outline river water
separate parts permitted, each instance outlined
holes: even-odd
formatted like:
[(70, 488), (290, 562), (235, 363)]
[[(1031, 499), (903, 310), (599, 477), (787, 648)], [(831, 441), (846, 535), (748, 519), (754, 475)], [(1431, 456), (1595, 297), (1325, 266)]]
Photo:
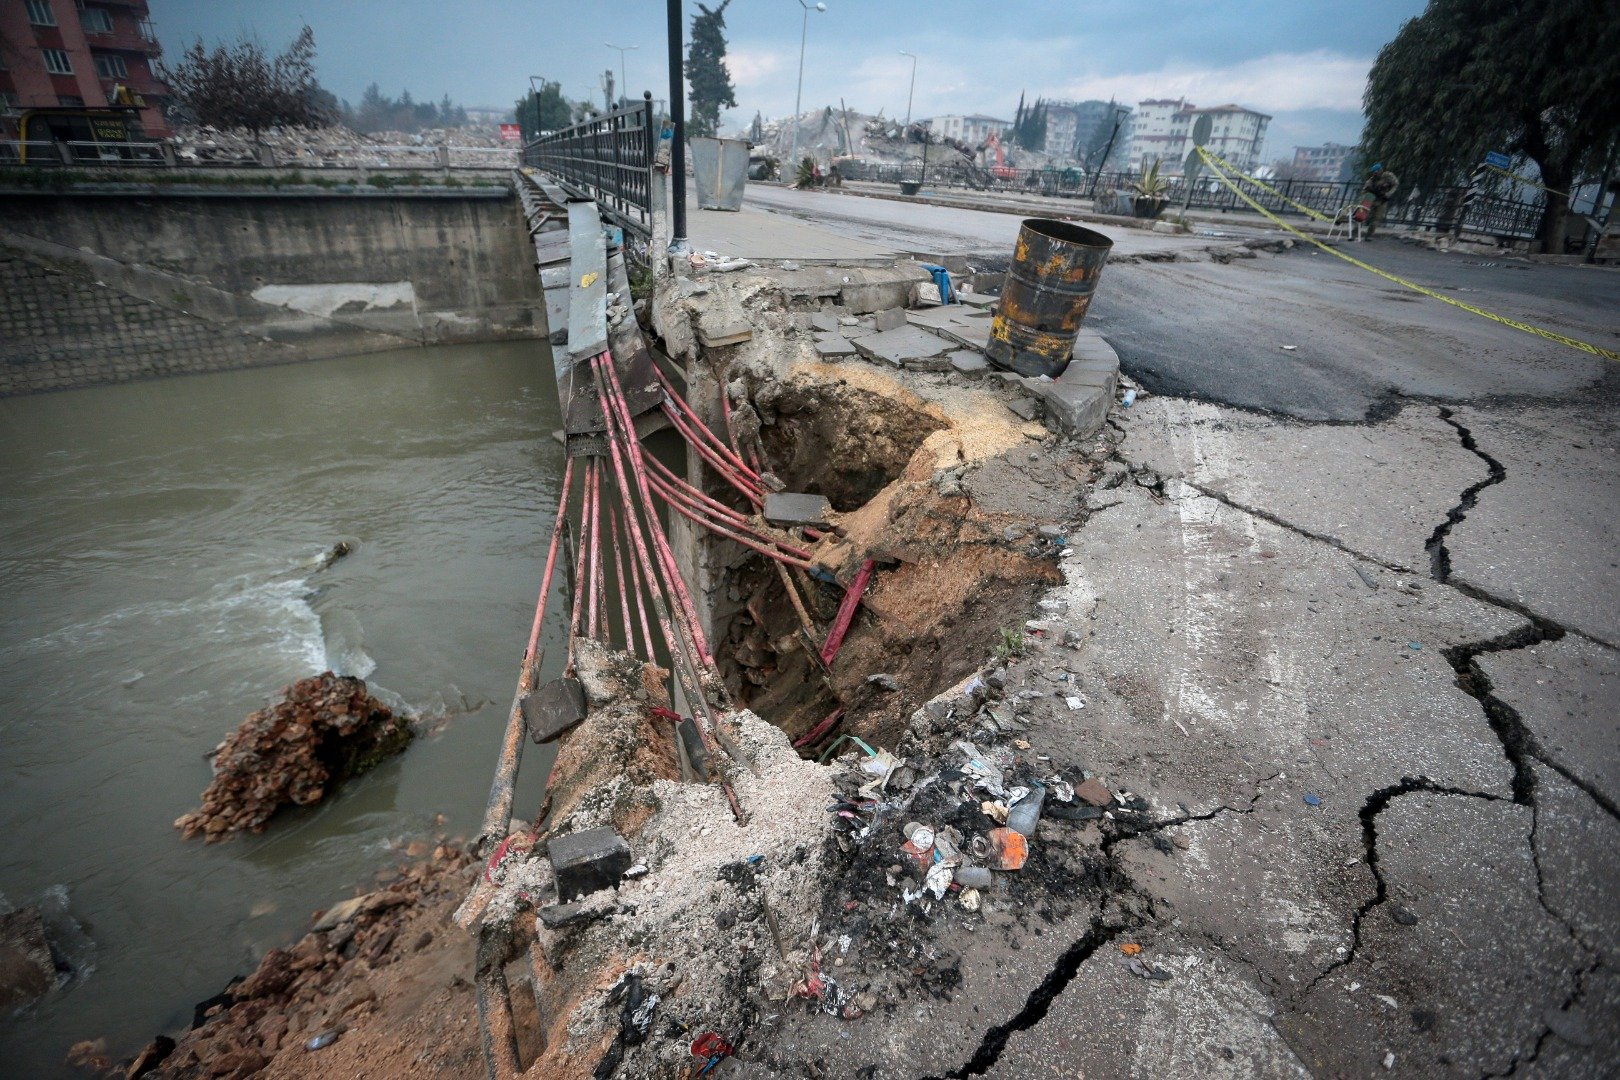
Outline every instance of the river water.
[[(478, 826), (528, 627), (563, 465), (551, 357), (540, 341), (423, 349), (0, 400), (0, 903), (0, 908), (39, 905), (73, 974), (47, 1001), (0, 1020), (0, 1076), (65, 1075), (64, 1052), (79, 1039), (105, 1038), (113, 1056), (131, 1053), (158, 1031), (188, 1025), (192, 1006), (254, 966), (264, 949), (296, 939), (312, 913), (369, 881), (411, 841), (443, 831), (468, 837)], [(265, 834), (214, 845), (181, 841), (171, 822), (195, 805), (211, 774), (203, 753), (292, 680), (329, 668), (365, 677), (377, 695), (437, 721), (403, 756), (344, 786), (321, 807), (282, 813)], [(516, 809), (536, 809), (550, 755), (529, 747)], [(321, 570), (319, 555), (344, 537), (359, 541), (354, 553)], [(543, 640), (560, 659), (563, 629), (556, 605)]]

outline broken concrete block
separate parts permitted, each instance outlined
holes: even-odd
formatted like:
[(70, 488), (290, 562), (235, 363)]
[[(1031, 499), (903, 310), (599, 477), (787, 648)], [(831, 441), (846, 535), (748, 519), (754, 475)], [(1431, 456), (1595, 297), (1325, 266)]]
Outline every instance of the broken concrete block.
[(766, 494), (762, 513), (768, 523), (782, 527), (815, 526), (826, 524), (826, 514), (831, 510), (830, 501), (825, 496), (803, 493), (781, 492)]
[(904, 360), (902, 365), (906, 370), (933, 372), (942, 372), (950, 369), (949, 359), (945, 354), (931, 357), (911, 358)]
[(564, 677), (551, 680), (540, 687), (524, 695), (520, 702), (520, 709), (529, 732), (536, 743), (544, 744), (555, 739), (584, 720), (587, 710), (583, 687), (577, 679)]
[(873, 317), (876, 330), (880, 332), (897, 329), (906, 325), (907, 321), (905, 310), (900, 308), (893, 308), (877, 312)]
[(554, 838), (548, 843), (548, 854), (555, 873), (559, 899), (564, 903), (618, 884), (632, 864), (632, 856), (628, 844), (614, 829), (603, 827), (577, 832)]
[(818, 356), (827, 359), (836, 359), (855, 355), (857, 351), (854, 345), (846, 338), (836, 335), (828, 335), (823, 339), (818, 341), (815, 345), (815, 350)]
[(815, 330), (834, 333), (838, 331), (841, 324), (838, 316), (828, 312), (818, 311), (810, 315), (810, 325)]
[(988, 368), (988, 363), (982, 354), (972, 350), (958, 350), (950, 353), (948, 358), (951, 368), (961, 374), (976, 378), (981, 377)]
[(711, 310), (703, 313), (699, 320), (698, 331), (699, 340), (704, 347), (712, 348), (736, 344), (752, 339), (752, 326), (748, 321), (739, 317), (732, 317), (719, 310)]
[(912, 301), (919, 306), (937, 306), (943, 303), (939, 287), (936, 282), (919, 282), (914, 289)]
[(549, 929), (559, 929), (569, 925), (594, 921), (611, 913), (615, 910), (614, 906), (571, 902), (546, 906), (539, 909), (538, 916), (542, 924)]
[(1028, 397), (1020, 396), (1008, 402), (1008, 408), (1023, 420), (1030, 421), (1034, 420), (1040, 411), (1037, 403)]

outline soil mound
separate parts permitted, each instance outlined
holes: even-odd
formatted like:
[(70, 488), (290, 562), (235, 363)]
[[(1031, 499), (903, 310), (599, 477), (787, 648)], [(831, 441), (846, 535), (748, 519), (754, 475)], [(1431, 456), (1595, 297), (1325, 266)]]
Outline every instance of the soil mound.
[(202, 795), (202, 806), (174, 822), (187, 839), (203, 833), (210, 843), (240, 831), (262, 832), (270, 818), (285, 804), (308, 805), (321, 801), (331, 785), (365, 771), (406, 747), (414, 734), (408, 723), (370, 695), (362, 679), (326, 672), (288, 686), (281, 702), (250, 715), (221, 745), (214, 762), (215, 776)]

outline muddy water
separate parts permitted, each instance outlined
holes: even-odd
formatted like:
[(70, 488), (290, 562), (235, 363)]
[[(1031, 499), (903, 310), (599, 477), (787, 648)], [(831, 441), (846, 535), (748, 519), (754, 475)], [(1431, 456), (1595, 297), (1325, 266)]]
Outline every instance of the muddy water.
[[(543, 344), (528, 342), (419, 350), (0, 401), (0, 906), (42, 905), (72, 974), (50, 1000), (0, 1021), (0, 1075), (56, 1076), (71, 1042), (105, 1036), (114, 1055), (131, 1053), (158, 1031), (190, 1023), (191, 1007), (252, 967), (262, 949), (293, 939), (316, 910), (365, 882), (409, 840), (431, 834), (441, 812), (451, 834), (469, 835), (478, 823), (530, 616), (562, 466), (550, 355)], [(289, 681), (330, 667), (366, 677), (380, 696), (444, 720), (439, 730), (318, 808), (283, 815), (265, 835), (212, 846), (181, 842), (170, 823), (194, 805), (210, 774), (202, 754)], [(517, 807), (534, 810), (547, 759), (531, 748)], [(322, 570), (316, 558), (342, 537), (359, 541), (355, 553)], [(546, 632), (551, 657), (561, 656), (560, 624)]]

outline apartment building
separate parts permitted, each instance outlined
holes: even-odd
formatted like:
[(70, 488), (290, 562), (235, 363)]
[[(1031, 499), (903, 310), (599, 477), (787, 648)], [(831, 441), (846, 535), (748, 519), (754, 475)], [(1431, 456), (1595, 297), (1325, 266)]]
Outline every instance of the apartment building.
[(1191, 148), (1193, 127), (1200, 116), (1209, 116), (1212, 122), (1206, 149), (1243, 171), (1251, 172), (1261, 164), (1265, 134), (1272, 116), (1234, 104), (1199, 109), (1182, 98), (1143, 101), (1138, 105), (1127, 162), (1130, 170), (1139, 171), (1144, 163), (1157, 159), (1165, 173), (1179, 174)]
[(992, 131), (1001, 132), (1013, 126), (1011, 121), (980, 114), (964, 116), (960, 115), (939, 116), (932, 119), (931, 128), (934, 135), (953, 138), (973, 146), (979, 146)]
[(1296, 146), (1293, 161), (1294, 169), (1301, 179), (1329, 181), (1342, 181), (1350, 179), (1348, 173), (1355, 147), (1330, 142), (1320, 146), (1312, 147)]
[(0, 104), (8, 137), (16, 137), (19, 113), (31, 108), (104, 107), (112, 103), (119, 87), (128, 91), (139, 106), (140, 135), (162, 138), (173, 133), (162, 111), (170, 94), (153, 69), (161, 48), (151, 25), (147, 0), (0, 0)]

